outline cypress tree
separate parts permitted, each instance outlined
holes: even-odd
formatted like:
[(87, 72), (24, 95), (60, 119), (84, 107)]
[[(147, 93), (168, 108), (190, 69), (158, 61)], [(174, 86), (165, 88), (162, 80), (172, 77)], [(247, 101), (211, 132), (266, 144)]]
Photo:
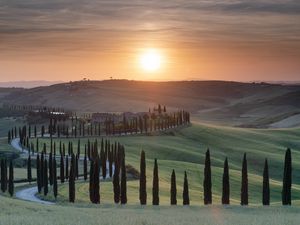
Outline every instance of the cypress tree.
[(176, 181), (176, 177), (175, 170), (173, 169), (171, 177), (171, 182), (170, 197), (171, 195), (170, 200), (170, 204), (173, 205), (177, 205), (177, 196)]
[(241, 194), (241, 205), (248, 205), (248, 180), (247, 165), (246, 152), (244, 155), (242, 169), (242, 177)]
[(39, 152), (39, 139), (37, 137), (36, 142), (36, 152)]
[(68, 164), (69, 160), (68, 159), (68, 154), (66, 157), (66, 166), (65, 173), (66, 175), (65, 176), (68, 181), (69, 178), (69, 168)]
[(125, 157), (123, 157), (121, 171), (121, 193), (120, 197), (121, 201), (121, 204), (127, 204), (127, 183), (126, 170), (125, 161)]
[(230, 191), (229, 174), (229, 169), (227, 156), (224, 163), (223, 178), (223, 180), (222, 185), (223, 183), (222, 190), (222, 204), (230, 204)]
[(57, 196), (57, 191), (58, 193), (57, 184), (57, 174), (56, 161), (56, 157), (54, 157), (53, 160), (53, 193), (56, 200)]
[(101, 149), (100, 156), (101, 156), (102, 168), (102, 174), (104, 180), (106, 177), (107, 172), (106, 163), (106, 155), (103, 149)]
[(285, 205), (291, 205), (291, 194), (292, 176), (292, 165), (291, 150), (288, 148), (286, 151), (285, 157), (284, 168), (283, 180), (282, 195), (282, 204)]
[(6, 191), (5, 186), (5, 182), (6, 182), (5, 178), (6, 174), (5, 176), (6, 171), (5, 166), (5, 159), (1, 159), (1, 188), (2, 192), (5, 192)]
[(183, 191), (183, 205), (189, 205), (190, 203), (189, 194), (189, 190), (188, 183), (187, 174), (185, 170), (184, 180)]
[(89, 184), (89, 192), (90, 200), (93, 204), (94, 200), (94, 186), (93, 188), (94, 182), (94, 161), (91, 161), (90, 164), (90, 169)]
[(77, 155), (79, 159), (80, 156), (80, 139), (78, 139), (77, 150)]
[(99, 164), (99, 159), (98, 156), (95, 160), (93, 174), (94, 177), (93, 182), (93, 190), (94, 188), (93, 194), (94, 192), (93, 203), (95, 204), (99, 204), (100, 202), (100, 186), (99, 181), (100, 183), (99, 177), (99, 173), (100, 169)]
[(120, 199), (120, 190), (119, 173), (120, 169), (119, 168), (119, 163), (116, 159), (115, 166), (115, 168), (113, 178), (113, 185), (114, 197), (114, 201), (116, 204), (119, 203)]
[(52, 154), (52, 148), (51, 151), (49, 155), (49, 182), (51, 187), (53, 184), (53, 164), (52, 159), (53, 161)]
[(108, 155), (109, 169), (109, 177), (111, 178), (113, 173), (112, 168), (113, 161), (112, 158), (112, 151), (108, 151)]
[(146, 169), (145, 152), (143, 151), (141, 152), (140, 165), (140, 183), (139, 194), (140, 204), (142, 205), (146, 205), (147, 203), (147, 199), (146, 182)]
[(44, 168), (43, 167), (44, 171), (44, 177), (43, 175), (44, 180), (43, 184), (44, 188), (44, 195), (47, 196), (48, 192), (48, 170), (47, 159), (44, 160), (44, 166), (43, 164)]
[(74, 203), (75, 201), (75, 162), (76, 164), (75, 160), (75, 156), (74, 153), (72, 153), (71, 160), (70, 172), (69, 177), (69, 202), (70, 202)]
[(32, 180), (31, 162), (31, 158), (30, 154), (29, 154), (27, 162), (27, 179), (30, 184)]
[(159, 205), (159, 184), (158, 169), (157, 160), (155, 157), (154, 166), (153, 175), (153, 179), (152, 196), (152, 204), (155, 205)]
[(13, 163), (14, 162), (10, 161), (9, 172), (9, 182), (8, 191), (11, 197), (12, 195), (13, 197), (14, 191), (14, 174)]
[(210, 155), (209, 148), (206, 152), (205, 164), (204, 173), (204, 180), (203, 184), (204, 192), (204, 203), (205, 205), (210, 204), (212, 204), (212, 194), (211, 187), (212, 189), (211, 174), (211, 168)]
[(4, 181), (5, 179), (4, 186), (6, 192), (7, 189), (8, 182), (8, 178), (7, 167), (8, 167), (7, 164), (7, 159), (5, 159), (4, 162), (4, 171), (5, 169), (4, 176)]
[(87, 180), (87, 156), (85, 153), (84, 160), (84, 180)]
[(36, 167), (37, 181), (38, 193), (41, 193), (42, 186), (41, 181), (41, 175), (40, 162), (40, 158), (39, 154), (37, 154), (36, 163)]
[(44, 185), (44, 152), (42, 152), (40, 160), (40, 175), (41, 187), (45, 186)]
[(45, 144), (44, 142), (43, 147), (43, 153), (46, 154), (47, 152), (46, 142)]
[(270, 205), (270, 194), (269, 179), (268, 162), (266, 158), (265, 161), (263, 175), (263, 192), (262, 201), (263, 205)]
[(64, 159), (63, 154), (61, 154), (60, 163), (60, 177), (61, 183), (64, 183), (65, 182), (64, 167)]
[(75, 175), (77, 180), (79, 178), (79, 174), (78, 161), (79, 156), (77, 154), (75, 157)]
[(12, 140), (11, 135), (11, 131), (8, 131), (8, 144), (12, 143), (11, 142), (11, 138)]

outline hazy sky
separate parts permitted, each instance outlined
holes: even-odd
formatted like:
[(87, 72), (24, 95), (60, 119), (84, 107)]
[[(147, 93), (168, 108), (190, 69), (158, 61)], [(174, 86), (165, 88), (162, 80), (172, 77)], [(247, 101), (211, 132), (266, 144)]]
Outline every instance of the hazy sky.
[[(213, 0), (174, 0), (170, 1), (154, 0), (20, 0), (0, 0), (0, 81), (21, 80), (76, 80), (86, 77), (92, 79), (106, 79), (111, 76), (117, 78), (163, 80), (206, 79), (239, 80), (246, 81), (251, 80), (300, 80), (300, 0), (229, 0), (225, 1)], [(160, 69), (155, 72), (146, 72), (139, 66), (139, 58), (143, 51), (149, 48), (153, 48), (160, 52), (163, 61)]]

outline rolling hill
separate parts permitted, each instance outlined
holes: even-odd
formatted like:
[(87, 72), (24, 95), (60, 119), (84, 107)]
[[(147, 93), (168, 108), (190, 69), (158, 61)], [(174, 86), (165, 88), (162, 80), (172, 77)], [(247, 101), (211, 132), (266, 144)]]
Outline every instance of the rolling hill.
[[(204, 122), (245, 127), (267, 127), (272, 126), (275, 122), (275, 127), (290, 127), (300, 125), (300, 118), (294, 115), (300, 114), (300, 86), (296, 85), (287, 85), (260, 83), (247, 83), (216, 81), (187, 81), (165, 82), (153, 82), (121, 80), (107, 80), (105, 81), (81, 81), (58, 84), (50, 86), (27, 89), (9, 89), (8, 93), (4, 94), (0, 94), (0, 101), (13, 104), (26, 104), (37, 105), (58, 106), (82, 112), (107, 111), (113, 112), (130, 111), (146, 111), (151, 107), (159, 103), (165, 105), (170, 109), (182, 108), (192, 112), (193, 120)], [(284, 123), (290, 117), (294, 117), (294, 123)], [(5, 89), (0, 92), (5, 93)]]

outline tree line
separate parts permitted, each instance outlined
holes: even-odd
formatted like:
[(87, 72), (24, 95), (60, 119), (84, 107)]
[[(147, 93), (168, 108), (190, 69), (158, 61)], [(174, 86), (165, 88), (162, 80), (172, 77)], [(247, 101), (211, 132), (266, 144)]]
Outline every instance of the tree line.
[[(106, 177), (105, 167), (107, 158), (105, 158), (105, 151), (98, 151), (96, 142), (94, 143), (89, 157), (86, 150), (84, 154), (83, 179), (87, 181), (89, 178), (89, 194), (91, 203), (99, 204), (101, 200), (100, 191), (100, 178), (105, 179)], [(125, 159), (125, 151), (124, 146), (117, 144), (113, 150), (111, 168), (108, 170), (111, 172), (113, 191), (113, 201), (117, 204), (127, 204), (127, 175)], [(43, 152), (37, 155), (37, 182), (39, 193), (44, 187), (44, 195), (48, 195), (48, 184), (53, 187), (53, 191), (55, 198), (57, 194), (56, 157), (50, 152), (48, 162)], [(69, 182), (69, 202), (75, 202), (76, 196), (75, 181), (79, 178), (78, 169), (78, 155), (71, 151), (70, 156), (65, 159), (62, 152), (60, 156), (61, 160), (60, 165), (60, 180), (63, 184), (67, 179)], [(292, 165), (291, 150), (287, 149), (285, 154), (283, 178), (282, 192), (281, 193), (283, 205), (291, 205)], [(212, 177), (210, 152), (208, 148), (206, 152), (204, 166), (203, 193), (203, 203), (206, 205), (212, 204)], [(139, 192), (139, 200), (141, 205), (147, 205), (147, 190), (146, 161), (145, 152), (142, 151), (140, 157)], [(245, 152), (242, 162), (241, 176), (240, 205), (249, 205), (247, 156)], [(222, 181), (222, 190), (221, 203), (225, 205), (230, 204), (230, 179), (228, 158), (224, 162)], [(268, 159), (265, 159), (263, 172), (262, 195), (262, 205), (270, 205), (270, 189)], [(152, 184), (152, 205), (160, 205), (159, 192), (159, 177), (158, 160), (154, 159), (153, 177)], [(176, 171), (172, 170), (170, 181), (170, 205), (177, 205), (177, 196)], [(190, 205), (188, 177), (185, 170), (184, 175), (182, 198), (182, 205)], [(88, 161), (90, 165), (88, 173)], [(68, 165), (70, 158), (70, 168)]]
[(122, 122), (117, 123), (110, 119), (108, 119), (102, 124), (99, 122), (87, 122), (77, 117), (71, 117), (70, 121), (68, 122), (59, 123), (57, 119), (49, 118), (50, 121), (48, 125), (33, 126), (29, 125), (25, 125), (19, 128), (15, 127), (9, 130), (7, 135), (9, 144), (13, 138), (21, 137), (21, 142), (24, 146), (28, 145), (28, 140), (32, 137), (36, 138), (39, 137), (45, 137), (47, 133), (51, 137), (49, 138), (56, 137), (60, 138), (64, 137), (68, 138), (106, 136), (126, 135), (135, 134), (143, 134), (166, 130), (178, 127), (179, 126), (190, 124), (190, 116), (188, 112), (183, 111), (167, 114), (161, 117), (157, 117), (156, 115), (149, 115), (147, 114), (129, 119), (124, 116)]

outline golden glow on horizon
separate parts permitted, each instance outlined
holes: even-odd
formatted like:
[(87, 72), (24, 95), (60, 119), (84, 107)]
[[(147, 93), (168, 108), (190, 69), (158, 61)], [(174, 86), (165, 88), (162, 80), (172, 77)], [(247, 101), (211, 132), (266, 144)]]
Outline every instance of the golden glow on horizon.
[(162, 62), (162, 56), (160, 52), (158, 50), (154, 49), (147, 49), (141, 54), (140, 59), (140, 65), (142, 69), (148, 72), (154, 72), (160, 69)]

